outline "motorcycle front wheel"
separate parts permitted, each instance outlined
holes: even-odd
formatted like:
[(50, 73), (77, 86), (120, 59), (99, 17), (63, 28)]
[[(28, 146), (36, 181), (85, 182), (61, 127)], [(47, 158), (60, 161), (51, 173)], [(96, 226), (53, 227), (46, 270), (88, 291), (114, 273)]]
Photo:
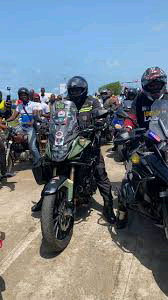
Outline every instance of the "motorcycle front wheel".
[(61, 252), (62, 250), (66, 248), (70, 241), (73, 233), (74, 218), (72, 209), (68, 206), (65, 197), (65, 193), (64, 191), (60, 189), (56, 194), (50, 195), (45, 196), (43, 200), (42, 210), (41, 217), (41, 225), (42, 235), (45, 241), (53, 251), (57, 252)]

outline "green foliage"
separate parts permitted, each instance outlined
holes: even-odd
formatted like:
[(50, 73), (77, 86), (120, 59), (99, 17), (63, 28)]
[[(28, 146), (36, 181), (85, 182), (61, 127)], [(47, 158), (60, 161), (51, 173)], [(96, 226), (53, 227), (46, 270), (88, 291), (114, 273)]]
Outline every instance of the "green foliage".
[(122, 88), (122, 87), (119, 81), (115, 82), (114, 82), (101, 86), (99, 89), (99, 93), (102, 89), (106, 88), (110, 89), (113, 93), (115, 95), (120, 95)]

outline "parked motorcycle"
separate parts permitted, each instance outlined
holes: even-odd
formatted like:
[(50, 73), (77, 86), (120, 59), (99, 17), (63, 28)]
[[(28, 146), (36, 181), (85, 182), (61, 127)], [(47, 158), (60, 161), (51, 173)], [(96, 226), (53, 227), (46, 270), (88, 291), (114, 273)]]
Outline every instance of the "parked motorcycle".
[[(132, 122), (135, 123), (129, 115), (129, 113), (127, 113), (122, 109), (120, 109), (116, 111), (114, 121), (113, 119), (114, 129), (114, 140), (113, 138), (114, 150), (116, 151), (117, 155), (119, 161), (124, 161), (126, 158), (126, 154), (128, 150), (128, 147), (130, 143), (130, 139), (126, 142), (124, 141), (127, 136), (128, 136), (128, 132), (127, 128), (124, 127), (124, 121), (127, 117), (127, 119), (131, 119)], [(131, 145), (130, 145), (131, 147), (133, 146)], [(135, 125), (136, 127), (136, 124)]]
[(139, 212), (155, 221), (155, 224), (165, 230), (166, 237), (168, 240), (168, 103), (164, 100), (157, 100), (152, 106), (152, 113), (153, 115), (150, 122), (150, 127), (147, 134), (142, 133), (142, 136), (144, 136), (145, 142), (139, 145), (139, 147), (132, 154), (129, 162), (127, 165), (126, 179), (122, 181), (121, 189), (119, 195), (119, 199), (120, 205)]
[(105, 119), (104, 126), (101, 132), (101, 135), (102, 139), (106, 141), (107, 143), (112, 141), (114, 132), (113, 128), (113, 124), (114, 110), (110, 108), (109, 110), (108, 108), (108, 113), (106, 118)]
[(98, 120), (107, 115), (107, 111), (102, 110), (98, 112), (93, 117), (93, 125), (88, 128), (83, 130), (79, 128), (77, 120), (77, 112), (76, 107), (73, 102), (67, 101), (62, 104), (62, 108), (57, 110), (50, 120), (49, 139), (46, 153), (46, 157), (43, 164), (39, 167), (33, 169), (34, 176), (38, 184), (46, 184), (43, 190), (43, 201), (41, 217), (41, 223), (42, 235), (44, 239), (51, 248), (57, 252), (62, 251), (69, 243), (72, 237), (74, 222), (74, 215), (77, 203), (88, 203), (88, 199), (96, 192), (96, 182), (94, 177), (94, 173), (98, 156), (101, 137), (101, 131), (103, 124), (102, 120)]

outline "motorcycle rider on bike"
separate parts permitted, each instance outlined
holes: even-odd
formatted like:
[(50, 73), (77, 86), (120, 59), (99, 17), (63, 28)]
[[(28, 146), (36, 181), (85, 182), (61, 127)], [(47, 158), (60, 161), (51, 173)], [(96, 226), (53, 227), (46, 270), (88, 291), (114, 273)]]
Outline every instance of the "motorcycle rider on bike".
[(109, 109), (111, 107), (115, 109), (119, 106), (119, 102), (117, 98), (118, 97), (115, 97), (110, 89), (106, 88), (107, 89), (103, 89), (100, 91), (100, 95), (103, 103), (103, 106), (105, 109)]
[[(1, 133), (8, 127), (5, 125), (0, 121), (0, 173), (1, 173), (0, 180), (4, 178), (11, 177), (12, 177), (16, 174), (8, 172), (7, 171), (6, 156), (6, 152), (4, 143), (3, 138), (3, 133), (1, 136)], [(1, 115), (0, 117), (1, 119)]]
[[(161, 68), (157, 67), (151, 67), (146, 70), (142, 76), (141, 81), (142, 88), (142, 92), (138, 94), (134, 101), (133, 100), (132, 109), (132, 113), (136, 119), (137, 123), (140, 128), (144, 128), (149, 129), (149, 123), (151, 119), (152, 115), (151, 107), (154, 101), (157, 100), (163, 99), (168, 100), (168, 94), (166, 94), (167, 80), (167, 76), (166, 74)], [(117, 220), (117, 228), (120, 229), (125, 227), (127, 223), (128, 216), (127, 215), (127, 210), (122, 203), (120, 203), (119, 208)], [(133, 122), (129, 119), (125, 121), (128, 128), (134, 128), (134, 126)]]
[(135, 88), (129, 88), (126, 94), (126, 96), (124, 100), (134, 100), (136, 98), (137, 94), (137, 89)]
[(21, 115), (22, 127), (23, 131), (27, 134), (28, 138), (29, 147), (31, 152), (33, 156), (33, 165), (36, 166), (40, 163), (40, 155), (39, 151), (37, 147), (36, 133), (33, 125), (34, 117), (33, 113), (34, 107), (34, 102), (30, 101), (29, 98), (29, 91), (28, 89), (23, 87), (18, 90), (18, 95), (20, 100), (21, 99), (22, 100), (22, 104), (19, 104), (16, 109), (16, 110), (13, 114), (7, 121), (8, 122), (14, 121), (19, 115)]
[[(74, 102), (76, 106), (79, 113), (78, 116), (79, 124), (80, 128), (84, 129), (91, 125), (93, 111), (95, 110), (102, 109), (100, 103), (94, 98), (88, 95), (88, 84), (86, 80), (80, 76), (75, 76), (69, 80), (67, 85), (68, 95), (69, 100)], [(100, 193), (103, 198), (104, 202), (104, 206), (103, 213), (107, 221), (112, 224), (115, 223), (116, 218), (113, 209), (113, 199), (111, 189), (111, 184), (108, 178), (106, 173), (104, 160), (102, 155), (100, 149), (98, 149), (99, 161), (96, 169), (95, 176), (96, 180)], [(42, 205), (43, 195), (39, 202), (32, 207), (33, 212), (40, 210)]]

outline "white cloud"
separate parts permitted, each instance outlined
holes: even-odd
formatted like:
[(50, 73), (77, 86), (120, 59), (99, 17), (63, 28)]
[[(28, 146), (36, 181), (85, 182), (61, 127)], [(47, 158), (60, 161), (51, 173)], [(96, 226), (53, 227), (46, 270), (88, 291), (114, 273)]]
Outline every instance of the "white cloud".
[(152, 27), (152, 31), (155, 32), (159, 32), (166, 28), (168, 25), (168, 23), (166, 22), (162, 22), (158, 24), (156, 24), (156, 25)]
[(110, 60), (107, 60), (105, 64), (106, 64), (106, 66), (111, 68), (115, 67), (119, 67), (120, 65), (119, 61), (117, 59), (113, 60), (109, 59)]

